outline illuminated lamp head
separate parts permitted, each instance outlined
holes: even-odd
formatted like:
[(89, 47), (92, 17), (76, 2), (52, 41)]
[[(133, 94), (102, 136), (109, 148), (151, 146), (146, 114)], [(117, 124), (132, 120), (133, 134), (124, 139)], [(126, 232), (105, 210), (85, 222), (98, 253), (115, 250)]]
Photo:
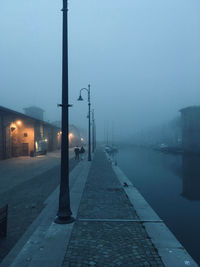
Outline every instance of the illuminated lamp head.
[(22, 124), (22, 121), (18, 120), (17, 122), (16, 120), (16, 124), (19, 126), (23, 125)]
[(69, 137), (70, 139), (74, 137), (74, 134), (73, 133), (69, 133)]

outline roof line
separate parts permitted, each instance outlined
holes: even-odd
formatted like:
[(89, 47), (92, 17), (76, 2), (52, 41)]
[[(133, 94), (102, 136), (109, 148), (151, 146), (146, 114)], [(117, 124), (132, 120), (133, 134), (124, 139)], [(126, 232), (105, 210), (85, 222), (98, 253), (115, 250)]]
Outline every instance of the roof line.
[(41, 120), (38, 119), (27, 115), (16, 111), (12, 110), (8, 108), (6, 108), (2, 106), (0, 106), (0, 111), (4, 112), (8, 112), (13, 114), (14, 115), (18, 116), (22, 116), (22, 117), (30, 119), (36, 121), (41, 122), (48, 125), (58, 129), (60, 129), (60, 128), (52, 124), (45, 121)]

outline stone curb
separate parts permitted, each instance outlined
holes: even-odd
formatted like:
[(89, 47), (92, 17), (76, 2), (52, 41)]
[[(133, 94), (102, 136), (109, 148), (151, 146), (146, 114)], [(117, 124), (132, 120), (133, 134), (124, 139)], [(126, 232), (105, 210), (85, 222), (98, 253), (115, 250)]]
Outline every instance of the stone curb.
[(189, 254), (181, 244), (175, 237), (165, 224), (143, 197), (137, 189), (126, 176), (118, 166), (111, 160), (107, 154), (108, 161), (109, 159), (112, 163), (112, 167), (127, 196), (134, 207), (136, 211), (150, 238), (152, 242), (158, 251), (158, 253), (166, 267), (176, 267), (187, 266), (198, 267), (198, 265), (192, 258)]

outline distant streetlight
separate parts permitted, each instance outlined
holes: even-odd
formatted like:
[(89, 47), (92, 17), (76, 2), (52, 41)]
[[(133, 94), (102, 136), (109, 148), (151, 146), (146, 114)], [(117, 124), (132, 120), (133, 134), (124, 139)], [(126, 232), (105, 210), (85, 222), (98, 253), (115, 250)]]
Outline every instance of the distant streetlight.
[(96, 145), (96, 138), (95, 125), (94, 112), (94, 108), (92, 111), (92, 152), (94, 153)]
[(88, 94), (88, 161), (91, 161), (91, 129), (90, 125), (91, 127), (90, 123), (91, 125), (90, 120), (91, 120), (90, 117), (91, 119), (90, 109), (91, 105), (90, 98), (90, 85), (89, 83), (88, 88), (83, 88), (80, 90), (80, 94), (78, 100), (79, 101), (83, 101), (83, 99), (81, 93), (84, 90), (86, 90)]
[(74, 222), (75, 219), (71, 216), (72, 214), (70, 207), (69, 183), (69, 153), (68, 155), (69, 147), (69, 140), (68, 135), (69, 131), (68, 127), (69, 121), (68, 114), (69, 114), (68, 110), (70, 106), (68, 102), (68, 4), (67, 0), (63, 0), (63, 34), (62, 65), (62, 104), (60, 105), (62, 108), (62, 119), (61, 152), (61, 172), (60, 187), (59, 202), (59, 206), (56, 219), (55, 218), (55, 223), (62, 224), (66, 224)]

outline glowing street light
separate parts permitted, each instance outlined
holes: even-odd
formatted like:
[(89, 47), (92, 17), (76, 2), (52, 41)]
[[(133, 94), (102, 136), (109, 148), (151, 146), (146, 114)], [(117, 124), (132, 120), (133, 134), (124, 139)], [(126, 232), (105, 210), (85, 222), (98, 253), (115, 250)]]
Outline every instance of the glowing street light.
[(19, 126), (23, 125), (22, 124), (22, 121), (18, 120), (17, 122), (16, 120), (16, 124)]
[(74, 134), (73, 133), (69, 133), (69, 137), (70, 139), (74, 137)]
[(69, 133), (68, 137), (69, 135), (69, 143), (71, 143), (71, 141), (74, 137), (74, 134), (73, 133)]

